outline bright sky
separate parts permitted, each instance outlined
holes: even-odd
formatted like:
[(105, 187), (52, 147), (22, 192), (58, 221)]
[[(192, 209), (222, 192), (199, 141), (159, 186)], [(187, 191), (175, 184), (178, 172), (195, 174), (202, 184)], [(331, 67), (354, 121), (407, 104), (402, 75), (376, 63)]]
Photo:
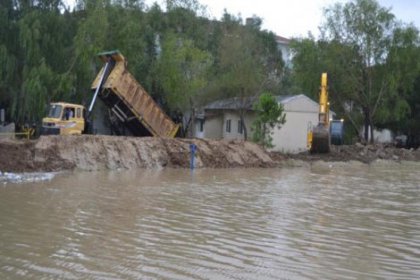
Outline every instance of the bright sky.
[[(290, 37), (307, 36), (309, 31), (317, 37), (319, 34), (318, 27), (322, 21), (323, 9), (337, 2), (345, 3), (345, 0), (276, 0), (198, 0), (203, 4), (207, 6), (210, 12), (212, 17), (219, 19), (223, 13), (224, 7), (230, 13), (235, 15), (240, 14), (242, 18), (251, 17), (255, 15), (263, 18), (263, 28), (270, 30), (281, 36)], [(413, 23), (420, 28), (420, 0), (378, 0), (379, 4), (384, 7), (392, 8), (392, 13), (400, 20), (406, 23)]]
[[(318, 26), (322, 23), (322, 9), (336, 2), (346, 2), (346, 0), (263, 0), (199, 0), (200, 3), (207, 6), (211, 18), (220, 19), (225, 8), (231, 14), (236, 15), (240, 14), (243, 19), (255, 15), (263, 19), (263, 28), (274, 32), (278, 35), (285, 37), (295, 37), (306, 36), (310, 31), (316, 38), (319, 34)], [(377, 0), (382, 7), (392, 8), (392, 13), (400, 20), (406, 23), (413, 23), (420, 29), (420, 0)], [(164, 0), (144, 0), (150, 6), (153, 2), (157, 2), (163, 7)], [(76, 0), (64, 0), (70, 4)]]

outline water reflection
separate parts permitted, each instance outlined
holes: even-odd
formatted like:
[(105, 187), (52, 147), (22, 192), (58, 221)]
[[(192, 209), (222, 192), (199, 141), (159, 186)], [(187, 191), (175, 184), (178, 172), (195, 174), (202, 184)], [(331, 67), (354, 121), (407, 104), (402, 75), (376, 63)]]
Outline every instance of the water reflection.
[(303, 279), (418, 278), (420, 274), (418, 263), (420, 256), (420, 245), (417, 240), (420, 235), (420, 189), (417, 176), (418, 164), (383, 164), (369, 165), (320, 164), (310, 168), (272, 169), (197, 170), (192, 173), (188, 170), (148, 170), (61, 174), (49, 181), (20, 184), (7, 184), (0, 188), (0, 278), (130, 279)]

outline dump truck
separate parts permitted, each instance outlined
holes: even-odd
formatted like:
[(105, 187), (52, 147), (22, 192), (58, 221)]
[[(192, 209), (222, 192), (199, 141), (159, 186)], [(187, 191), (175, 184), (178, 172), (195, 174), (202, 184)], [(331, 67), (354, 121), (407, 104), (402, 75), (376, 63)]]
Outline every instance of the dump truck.
[[(91, 85), (93, 96), (89, 107), (86, 109), (81, 105), (60, 102), (51, 104), (49, 116), (43, 119), (43, 134), (78, 134), (85, 133), (91, 130), (91, 116), (93, 108), (97, 98), (101, 99), (109, 109), (113, 116), (118, 120), (118, 124), (128, 129), (131, 135), (138, 136), (142, 136), (175, 137), (179, 129), (179, 125), (174, 123), (170, 117), (166, 114), (127, 69), (127, 62), (122, 54), (117, 50), (98, 54), (98, 56), (104, 64)], [(80, 110), (82, 118), (74, 117), (66, 119), (64, 109), (68, 107), (73, 108), (72, 110)], [(76, 119), (78, 124), (71, 130), (61, 128), (73, 125)], [(53, 112), (59, 108), (61, 113), (54, 115)]]
[(47, 116), (42, 120), (42, 129), (41, 134), (46, 135), (76, 135), (84, 133), (86, 129), (86, 110), (84, 106), (77, 104), (68, 103), (64, 102), (54, 102), (50, 104)]

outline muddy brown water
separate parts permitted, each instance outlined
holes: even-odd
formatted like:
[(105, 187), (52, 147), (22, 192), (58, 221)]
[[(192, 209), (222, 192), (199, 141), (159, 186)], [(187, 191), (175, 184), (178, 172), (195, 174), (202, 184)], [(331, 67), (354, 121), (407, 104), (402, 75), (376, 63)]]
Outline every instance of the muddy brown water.
[(310, 168), (268, 169), (197, 170), (192, 173), (185, 169), (152, 171), (76, 172), (57, 175), (49, 181), (18, 183), (1, 183), (0, 188), (0, 279), (420, 279), (420, 195), (419, 164), (376, 164), (370, 166), (352, 163), (340, 164), (317, 164)]

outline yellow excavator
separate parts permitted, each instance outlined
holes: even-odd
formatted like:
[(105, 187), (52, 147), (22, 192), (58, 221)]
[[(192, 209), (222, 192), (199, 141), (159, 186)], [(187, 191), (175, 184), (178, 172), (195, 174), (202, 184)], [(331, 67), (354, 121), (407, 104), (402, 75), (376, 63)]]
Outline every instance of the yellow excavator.
[(321, 86), (319, 100), (319, 121), (318, 125), (311, 129), (308, 133), (308, 145), (310, 149), (310, 153), (328, 153), (330, 150), (330, 128), (329, 105), (328, 97), (327, 80), (327, 73), (322, 73), (321, 80)]

